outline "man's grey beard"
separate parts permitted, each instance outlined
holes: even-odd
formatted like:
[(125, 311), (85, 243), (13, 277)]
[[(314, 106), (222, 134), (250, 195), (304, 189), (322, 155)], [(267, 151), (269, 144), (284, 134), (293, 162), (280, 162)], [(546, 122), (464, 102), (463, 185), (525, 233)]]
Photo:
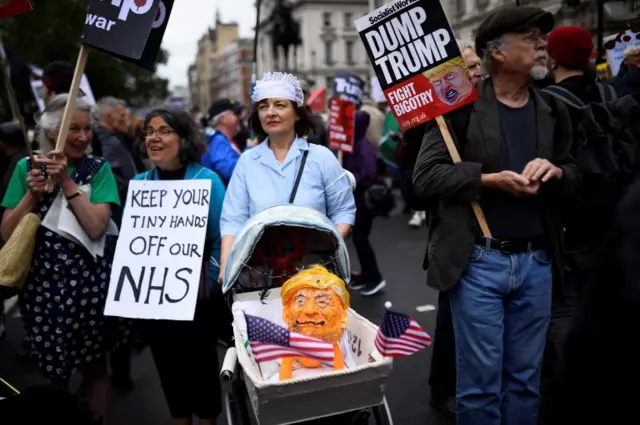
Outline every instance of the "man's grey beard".
[(549, 70), (546, 66), (539, 65), (535, 65), (531, 70), (530, 74), (534, 80), (542, 80), (546, 78), (548, 74)]

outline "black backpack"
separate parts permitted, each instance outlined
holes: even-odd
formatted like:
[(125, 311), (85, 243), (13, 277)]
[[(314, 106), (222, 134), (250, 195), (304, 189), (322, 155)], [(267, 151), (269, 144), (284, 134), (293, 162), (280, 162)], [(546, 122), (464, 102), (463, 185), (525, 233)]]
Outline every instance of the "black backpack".
[(637, 142), (626, 126), (610, 113), (610, 103), (618, 100), (612, 87), (597, 84), (604, 102), (585, 104), (581, 99), (565, 88), (555, 85), (549, 86), (541, 91), (554, 97), (575, 111), (579, 111), (580, 121), (577, 125), (577, 132), (574, 136), (574, 154), (577, 165), (582, 175), (588, 179), (608, 183), (628, 182), (635, 172), (637, 146)]

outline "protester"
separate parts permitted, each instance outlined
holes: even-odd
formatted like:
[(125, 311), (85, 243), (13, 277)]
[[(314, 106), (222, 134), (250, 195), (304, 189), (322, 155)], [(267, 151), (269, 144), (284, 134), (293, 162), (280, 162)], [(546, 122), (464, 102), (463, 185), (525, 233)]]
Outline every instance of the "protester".
[[(12, 122), (10, 123), (4, 123), (0, 125), (0, 153), (7, 161), (2, 163), (2, 174), (0, 174), (0, 201), (2, 200), (9, 185), (10, 180), (18, 161), (26, 157), (28, 153), (27, 146), (27, 142), (24, 138), (20, 125), (17, 123)], [(0, 339), (4, 336), (5, 332), (4, 304), (3, 300), (6, 294), (0, 286)], [(0, 218), (4, 211), (4, 207), (0, 206)], [(0, 235), (0, 249), (4, 242)]]
[(354, 192), (356, 207), (356, 216), (353, 231), (353, 240), (361, 269), (357, 278), (350, 283), (350, 288), (356, 290), (360, 289), (363, 296), (370, 296), (376, 294), (385, 288), (386, 282), (382, 277), (379, 269), (374, 250), (369, 240), (374, 218), (373, 212), (368, 210), (365, 205), (365, 193), (367, 189), (377, 182), (377, 158), (376, 151), (373, 145), (365, 136), (368, 128), (370, 117), (365, 111), (357, 111), (355, 117), (355, 124), (353, 153), (344, 155), (343, 166), (354, 175), (356, 182), (356, 188)]
[(304, 94), (305, 107), (309, 116), (313, 123), (313, 131), (307, 136), (307, 140), (311, 143), (327, 147), (328, 145), (328, 133), (326, 123), (320, 114), (312, 111), (310, 106), (308, 104), (309, 97), (311, 93), (310, 89), (311, 83), (303, 79), (300, 84)]
[(145, 135), (144, 153), (156, 167), (136, 176), (135, 180), (209, 180), (211, 184), (211, 193), (203, 259), (203, 272), (200, 291), (193, 321), (148, 320), (142, 321), (143, 334), (150, 346), (174, 425), (190, 425), (193, 414), (198, 417), (201, 425), (213, 425), (221, 410), (221, 390), (218, 372), (217, 340), (224, 327), (231, 327), (231, 313), (215, 281), (219, 273), (220, 245), (220, 214), (225, 191), (224, 185), (218, 175), (198, 163), (206, 149), (205, 139), (187, 112), (175, 109), (155, 109), (148, 114), (144, 121)]
[(265, 73), (262, 80), (257, 81), (252, 97), (254, 108), (250, 121), (253, 132), (261, 143), (241, 156), (228, 187), (221, 218), (222, 246), (222, 263), (220, 280), (222, 280), (227, 257), (238, 233), (250, 217), (270, 206), (289, 203), (298, 173), (302, 172), (293, 203), (310, 207), (320, 211), (335, 223), (343, 237), (348, 235), (354, 222), (356, 209), (350, 180), (333, 153), (325, 147), (308, 143), (305, 138), (313, 129), (313, 124), (304, 105), (303, 93), (299, 82), (293, 75), (284, 73)]
[(623, 54), (623, 59), (626, 71), (623, 75), (619, 75), (615, 84), (619, 96), (631, 95), (636, 97), (640, 96), (640, 46), (634, 45), (626, 48)]
[[(73, 373), (82, 372), (91, 411), (103, 418), (107, 415), (109, 386), (105, 357), (111, 342), (125, 342), (121, 335), (107, 335), (107, 324), (103, 315), (112, 261), (107, 255), (95, 258), (81, 245), (42, 227), (38, 232), (31, 270), (20, 300), (22, 317), (32, 353), (45, 377), (58, 385), (67, 386)], [(34, 169), (29, 158), (19, 160), (2, 203), (6, 210), (3, 215), (1, 229), (3, 238), (7, 240), (26, 213), (34, 212), (43, 220), (57, 196), (64, 196), (81, 227), (91, 239), (99, 239), (105, 234), (111, 214), (111, 205), (119, 205), (117, 186), (111, 169), (104, 159), (85, 155), (92, 133), (91, 105), (80, 99), (76, 100), (76, 108), (72, 115), (67, 138), (62, 152), (52, 151), (67, 101), (68, 95), (59, 95), (51, 100), (40, 117), (40, 139), (47, 157), (38, 157), (39, 167)], [(46, 193), (47, 178), (51, 178), (55, 184), (52, 193)], [(82, 188), (90, 184), (91, 194), (85, 194)], [(96, 423), (103, 423), (99, 417)]]
[(457, 40), (458, 45), (470, 79), (473, 84), (477, 84), (482, 79), (483, 73), (481, 60), (477, 53), (473, 42), (468, 40)]
[(240, 149), (236, 146), (234, 140), (241, 130), (241, 124), (239, 115), (244, 107), (240, 104), (229, 99), (220, 99), (213, 103), (209, 111), (210, 121), (215, 130), (212, 134), (208, 136), (208, 148), (202, 157), (202, 164), (206, 167), (216, 172), (222, 179), (226, 185), (231, 178), (241, 153)]
[[(109, 163), (117, 182), (120, 199), (124, 201), (127, 195), (129, 182), (138, 172), (131, 149), (124, 140), (124, 136), (128, 130), (128, 122), (126, 118), (126, 110), (124, 101), (111, 97), (104, 97), (98, 101), (98, 116), (99, 122), (95, 125), (93, 145), (94, 153), (105, 158)], [(122, 208), (117, 208), (113, 215), (114, 222), (120, 227), (122, 216)]]
[[(69, 92), (72, 82), (74, 72), (74, 68), (71, 63), (64, 61), (54, 61), (45, 66), (42, 72), (42, 97), (45, 104), (46, 105), (59, 94), (64, 94)], [(80, 95), (85, 94), (80, 90)]]
[[(551, 14), (535, 7), (504, 6), (490, 13), (478, 29), (475, 44), (488, 76), (478, 84), (479, 99), (475, 103), (452, 112), (447, 118), (461, 150), (463, 162), (453, 165), (438, 125), (429, 124), (416, 165), (413, 180), (416, 194), (437, 202), (438, 218), (431, 223), (428, 256), (427, 283), (434, 288), (449, 293), (453, 320), (457, 362), (457, 424), (462, 425), (537, 424), (539, 401), (539, 373), (549, 318), (552, 292), (552, 276), (559, 277), (562, 270), (560, 202), (578, 183), (578, 173), (570, 155), (572, 142), (568, 111), (559, 101), (551, 107), (531, 87), (532, 79), (546, 76), (546, 35), (553, 27), (554, 20)], [(483, 237), (468, 203), (479, 200), (493, 237)]]
[[(587, 288), (568, 336), (564, 352), (563, 389), (556, 394), (553, 425), (578, 424), (593, 425), (605, 423), (627, 423), (636, 415), (637, 391), (633, 386), (640, 378), (638, 363), (640, 347), (632, 336), (638, 334), (640, 321), (640, 263), (638, 259), (640, 255), (640, 180), (630, 187), (622, 201), (609, 231), (595, 257), (593, 270), (586, 283)], [(629, 384), (628, 389), (622, 386), (625, 382)]]

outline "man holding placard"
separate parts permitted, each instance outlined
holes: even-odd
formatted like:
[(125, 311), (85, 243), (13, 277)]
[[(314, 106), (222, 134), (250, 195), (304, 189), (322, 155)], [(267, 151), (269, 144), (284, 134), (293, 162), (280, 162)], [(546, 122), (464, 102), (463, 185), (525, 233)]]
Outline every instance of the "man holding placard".
[[(492, 12), (479, 27), (476, 38), (476, 49), (489, 76), (478, 84), (479, 99), (472, 105), (457, 109), (436, 125), (428, 125), (413, 176), (414, 189), (418, 195), (435, 200), (439, 217), (432, 224), (428, 259), (429, 263), (427, 280), (430, 286), (448, 293), (453, 317), (457, 358), (457, 425), (537, 425), (539, 403), (540, 369), (551, 310), (552, 280), (561, 287), (562, 260), (560, 202), (576, 189), (579, 175), (571, 155), (572, 138), (568, 111), (561, 103), (543, 97), (531, 87), (532, 80), (543, 77), (546, 70), (546, 35), (553, 27), (553, 15), (538, 8), (507, 6)], [(459, 148), (462, 158), (453, 159)], [(452, 70), (451, 80), (460, 80)]]

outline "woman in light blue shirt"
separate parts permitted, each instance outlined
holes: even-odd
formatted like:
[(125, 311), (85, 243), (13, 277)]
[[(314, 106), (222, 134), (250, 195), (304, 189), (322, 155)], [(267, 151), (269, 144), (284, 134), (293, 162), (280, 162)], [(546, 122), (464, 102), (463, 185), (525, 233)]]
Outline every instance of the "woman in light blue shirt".
[(236, 236), (249, 218), (268, 207), (289, 203), (298, 172), (304, 162), (301, 178), (293, 203), (313, 208), (327, 215), (334, 223), (343, 237), (347, 236), (354, 222), (356, 209), (351, 183), (347, 174), (331, 151), (322, 146), (308, 143), (306, 137), (314, 127), (310, 116), (305, 107), (302, 90), (298, 81), (292, 74), (266, 72), (262, 80), (256, 82), (252, 98), (254, 109), (250, 119), (250, 124), (255, 135), (262, 143), (241, 155), (228, 186), (223, 205), (220, 224), (222, 237), (221, 258), (221, 280), (229, 252)]

